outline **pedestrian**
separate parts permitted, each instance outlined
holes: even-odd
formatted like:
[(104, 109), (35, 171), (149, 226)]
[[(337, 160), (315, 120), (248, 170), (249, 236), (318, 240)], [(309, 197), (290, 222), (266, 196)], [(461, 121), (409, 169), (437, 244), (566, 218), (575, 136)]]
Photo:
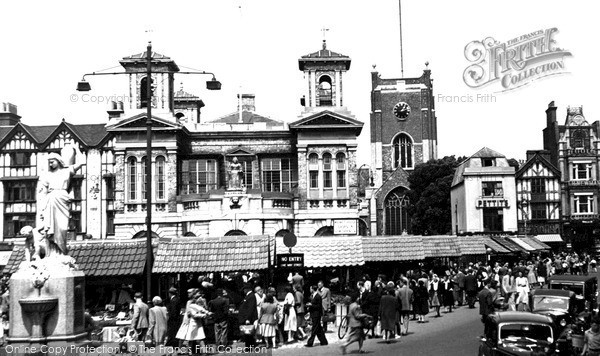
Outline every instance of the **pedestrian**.
[(378, 315), (381, 323), (381, 327), (383, 338), (386, 343), (390, 343), (391, 338), (394, 336), (395, 327), (398, 320), (397, 317), (399, 308), (398, 299), (395, 294), (394, 289), (387, 289), (384, 293), (380, 301)]
[(409, 325), (410, 315), (413, 311), (413, 307), (414, 297), (413, 291), (408, 285), (408, 280), (405, 278), (401, 278), (398, 282), (400, 288), (398, 289), (397, 294), (398, 303), (399, 311), (399, 320), (401, 324), (401, 329), (396, 337), (399, 338), (399, 335), (407, 335)]
[(187, 313), (188, 308), (190, 304), (194, 303), (194, 296), (197, 291), (196, 287), (187, 290), (187, 295), (188, 299), (186, 302), (185, 308), (181, 324), (177, 332), (175, 337), (179, 340), (178, 345), (181, 348), (186, 337), (189, 326), (189, 317)]
[(487, 328), (489, 323), (488, 318), (490, 314), (494, 313), (493, 295), (489, 288), (490, 288), (491, 279), (484, 280), (484, 286), (478, 295), (478, 300), (479, 302), (481, 319), (484, 324), (484, 335), (488, 335)]
[(169, 298), (166, 306), (168, 315), (166, 345), (172, 347), (177, 347), (178, 345), (176, 337), (177, 332), (182, 320), (181, 315), (181, 303), (180, 299), (178, 295), (178, 291), (175, 287), (171, 287), (168, 292)]
[(204, 344), (205, 334), (202, 323), (202, 319), (206, 317), (208, 313), (207, 309), (203, 307), (204, 301), (200, 294), (197, 291), (194, 302), (190, 303), (187, 308), (186, 313), (188, 315), (189, 323), (185, 339), (187, 341), (193, 355), (203, 352), (205, 348)]
[[(354, 342), (358, 342), (359, 347), (358, 352), (363, 353), (362, 349), (365, 336), (364, 334), (363, 327), (363, 320), (369, 316), (367, 314), (363, 314), (359, 304), (359, 299), (357, 298), (351, 303), (350, 303), (347, 316), (348, 318), (348, 326), (349, 330), (344, 339), (340, 347), (343, 355), (347, 354), (346, 353), (347, 347)], [(346, 305), (352, 300), (350, 297), (346, 297), (344, 301)]]
[(464, 303), (465, 285), (465, 278), (466, 276), (461, 269), (459, 269), (456, 275), (456, 281), (458, 286), (457, 301), (457, 305), (461, 307)]
[(582, 356), (587, 354), (589, 356), (600, 356), (600, 320), (598, 317), (594, 317), (591, 322), (591, 326), (584, 334), (584, 341), (583, 348), (581, 354)]
[[(277, 317), (277, 306), (272, 295), (267, 294), (264, 299), (262, 303), (260, 308), (259, 319), (259, 333), (264, 339), (266, 343), (267, 348), (275, 348), (277, 347), (275, 343), (276, 331), (278, 322)], [(271, 340), (271, 345), (269, 345), (269, 340)]]
[(149, 309), (148, 305), (142, 301), (142, 294), (138, 291), (134, 296), (135, 299), (133, 316), (131, 324), (137, 333), (139, 341), (144, 341), (146, 336), (149, 325), (148, 317)]
[(328, 344), (322, 324), (323, 310), (323, 305), (322, 298), (318, 290), (318, 286), (313, 285), (311, 288), (311, 294), (309, 303), (307, 303), (308, 311), (310, 315), (312, 326), (311, 334), (305, 345), (307, 347), (312, 347), (316, 336), (318, 338), (321, 346), (326, 346)]
[(304, 287), (304, 280), (303, 276), (300, 275), (298, 271), (295, 271), (295, 273), (292, 277), (292, 286), (295, 290), (297, 286), (298, 287), (300, 287), (302, 291)]
[(475, 275), (475, 271), (471, 268), (466, 275), (464, 281), (464, 288), (466, 296), (467, 303), (470, 309), (475, 308), (474, 303), (475, 305), (475, 300), (477, 296), (478, 288), (477, 278)]
[(430, 305), (435, 309), (436, 313), (435, 317), (441, 317), (440, 312), (441, 304), (440, 300), (442, 290), (440, 281), (438, 276), (435, 273), (431, 282), (429, 282), (428, 292), (429, 296)]
[(304, 331), (305, 323), (305, 308), (303, 290), (301, 286), (296, 286), (295, 291), (295, 307), (297, 323), (297, 337), (299, 340), (303, 340), (307, 337)]
[(297, 317), (295, 307), (295, 297), (291, 286), (286, 286), (285, 289), (286, 295), (283, 303), (284, 325), (284, 332), (287, 332), (287, 339), (286, 343), (289, 343), (293, 341), (297, 330)]
[(150, 336), (151, 344), (154, 346), (163, 346), (167, 337), (168, 327), (168, 315), (167, 308), (163, 306), (163, 302), (161, 298), (156, 296), (152, 299), (153, 307), (149, 311), (149, 322), (148, 335)]
[(428, 314), (429, 308), (429, 295), (427, 289), (423, 280), (419, 280), (418, 286), (414, 292), (415, 304), (416, 308), (416, 312), (418, 315), (418, 322), (421, 323), (425, 322), (424, 316)]
[(254, 293), (253, 293), (251, 288), (244, 288), (245, 297), (242, 303), (239, 308), (238, 317), (239, 325), (254, 325), (254, 333), (246, 333), (241, 336), (245, 344), (245, 347), (252, 347), (256, 345), (255, 332), (256, 334), (258, 314), (256, 306), (257, 301)]
[[(331, 294), (330, 290), (326, 287), (324, 285), (323, 281), (319, 281), (318, 284), (318, 288), (320, 296), (321, 296), (322, 304), (324, 315), (326, 315), (330, 313), (331, 305)], [(323, 322), (323, 331), (327, 333), (327, 320), (326, 320), (324, 321)]]
[(378, 320), (379, 308), (379, 299), (376, 293), (371, 290), (371, 281), (365, 281), (364, 284), (365, 291), (364, 291), (360, 302), (361, 310), (366, 314), (370, 316), (373, 320), (373, 325), (371, 329), (366, 332), (371, 331), (370, 338), (376, 338), (375, 329)]
[(442, 298), (443, 304), (446, 309), (447, 312), (452, 312), (452, 308), (454, 305), (455, 300), (454, 299), (454, 282), (450, 279), (448, 275), (444, 275), (442, 283), (444, 294)]
[(226, 298), (227, 294), (223, 289), (220, 288), (216, 290), (216, 297), (208, 303), (208, 308), (209, 312), (213, 313), (214, 324), (215, 342), (216, 346), (226, 347), (228, 344), (228, 329), (229, 307), (230, 303), (228, 298)]
[(515, 302), (517, 310), (522, 311), (527, 311), (528, 307), (529, 292), (530, 290), (528, 280), (528, 278), (523, 276), (522, 270), (517, 272), (518, 277), (515, 280), (517, 297)]

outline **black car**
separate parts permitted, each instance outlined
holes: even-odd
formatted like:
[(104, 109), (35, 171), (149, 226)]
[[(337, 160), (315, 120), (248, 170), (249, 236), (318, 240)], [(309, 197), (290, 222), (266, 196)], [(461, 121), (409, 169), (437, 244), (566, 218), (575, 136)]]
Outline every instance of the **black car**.
[(591, 311), (597, 309), (597, 278), (594, 276), (572, 275), (556, 275), (549, 278), (548, 285), (549, 289), (560, 289), (573, 291), (578, 299), (584, 300), (586, 308)]
[(555, 352), (556, 342), (556, 331), (552, 318), (548, 316), (534, 313), (508, 311), (506, 312), (500, 312), (490, 315), (487, 321), (486, 327), (487, 333), (481, 340), (478, 354), (481, 356), (514, 355), (553, 355)]

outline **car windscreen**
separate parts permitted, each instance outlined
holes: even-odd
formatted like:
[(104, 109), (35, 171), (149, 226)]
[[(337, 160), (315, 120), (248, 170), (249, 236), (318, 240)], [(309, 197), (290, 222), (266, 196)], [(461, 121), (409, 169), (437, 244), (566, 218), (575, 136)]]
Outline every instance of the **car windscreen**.
[(556, 289), (569, 290), (574, 292), (575, 294), (583, 296), (583, 291), (584, 287), (583, 284), (567, 284), (557, 283), (553, 282), (552, 284), (551, 282), (551, 289)]
[(533, 296), (533, 310), (546, 309), (552, 309), (569, 310), (569, 299), (565, 298), (550, 296)]
[(516, 341), (522, 339), (527, 339), (535, 341), (548, 341), (552, 340), (553, 334), (551, 326), (546, 324), (524, 323), (508, 323), (500, 325), (500, 341)]

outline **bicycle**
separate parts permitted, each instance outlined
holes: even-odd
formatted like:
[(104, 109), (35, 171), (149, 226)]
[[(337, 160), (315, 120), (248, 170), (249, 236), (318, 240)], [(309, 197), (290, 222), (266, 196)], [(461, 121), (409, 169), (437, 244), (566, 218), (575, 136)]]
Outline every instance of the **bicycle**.
[[(342, 319), (338, 328), (338, 335), (339, 339), (343, 339), (347, 333), (348, 331), (348, 322), (349, 316), (347, 315), (342, 318)], [(366, 335), (371, 328), (372, 327), (373, 319), (371, 316), (366, 316), (364, 321), (362, 323), (363, 331), (365, 335)]]

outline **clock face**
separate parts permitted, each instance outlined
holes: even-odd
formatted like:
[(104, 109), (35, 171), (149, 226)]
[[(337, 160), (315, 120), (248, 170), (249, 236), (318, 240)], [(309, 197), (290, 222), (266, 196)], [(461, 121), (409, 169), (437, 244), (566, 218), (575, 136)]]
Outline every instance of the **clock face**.
[(409, 105), (407, 103), (403, 102), (398, 102), (394, 107), (393, 112), (396, 117), (400, 119), (406, 119), (410, 113), (411, 109)]

